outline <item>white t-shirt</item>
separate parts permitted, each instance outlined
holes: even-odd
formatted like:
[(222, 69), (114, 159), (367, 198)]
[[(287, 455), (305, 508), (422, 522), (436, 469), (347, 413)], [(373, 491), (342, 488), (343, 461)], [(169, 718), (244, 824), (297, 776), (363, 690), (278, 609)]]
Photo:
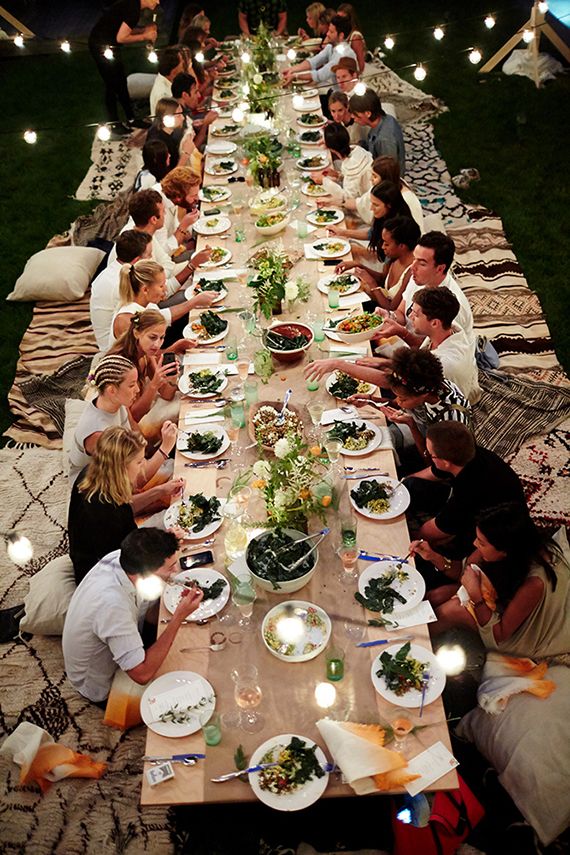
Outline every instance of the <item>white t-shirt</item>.
[(121, 406), (117, 412), (110, 413), (96, 407), (97, 397), (87, 404), (77, 424), (69, 454), (69, 481), (71, 487), (84, 467), (90, 462), (91, 458), (86, 452), (84, 446), (85, 439), (95, 433), (103, 432), (107, 428), (117, 426), (131, 428), (127, 407)]
[[(473, 348), (464, 330), (454, 326), (453, 333), (436, 348), (429, 351), (440, 360), (445, 378), (455, 384), (468, 399), (472, 405), (479, 400), (481, 392), (478, 382), (478, 371)], [(428, 338), (422, 344), (420, 348), (428, 350), (430, 343)]]
[(156, 114), (156, 108), (158, 101), (162, 98), (172, 98), (172, 91), (171, 82), (166, 77), (159, 73), (158, 73), (153, 84), (149, 97), (150, 105), (150, 114), (153, 118)]
[[(186, 262), (176, 262), (171, 259), (170, 251), (166, 251), (164, 245), (157, 236), (161, 230), (151, 236), (151, 254), (150, 259), (161, 265), (165, 269), (167, 297), (170, 297), (180, 289), (181, 285), (175, 277), (182, 270), (186, 267)], [(125, 225), (121, 230), (120, 235), (127, 230), (131, 230), (136, 228), (131, 216)], [(117, 255), (116, 244), (114, 244), (109, 254), (109, 263), (117, 260)]]
[(121, 314), (134, 314), (138, 312), (142, 312), (148, 309), (153, 309), (159, 311), (164, 317), (167, 327), (171, 324), (172, 321), (170, 308), (160, 308), (156, 303), (148, 303), (146, 308), (135, 302), (131, 303), (122, 305), (114, 312), (111, 324), (110, 339), (109, 347), (113, 346), (117, 340), (114, 335), (113, 328), (114, 321), (117, 316)]
[[(455, 295), (459, 302), (459, 311), (453, 322), (454, 326), (458, 327), (465, 331), (468, 340), (474, 355), (476, 339), (473, 328), (473, 317), (471, 307), (468, 300), (457, 281), (453, 277), (449, 271), (439, 287), (445, 286)], [(412, 276), (402, 296), (406, 318), (409, 314), (413, 303), (413, 298), (417, 291), (421, 290), (423, 286), (417, 285)], [(408, 324), (409, 328), (412, 329), (412, 325)]]
[(369, 186), (369, 176), (372, 159), (371, 154), (360, 146), (355, 146), (348, 157), (341, 162), (340, 170), (343, 176), (343, 182), (342, 187), (330, 178), (323, 177), (323, 186), (335, 200), (339, 201), (359, 195)]
[(107, 267), (96, 277), (91, 286), (90, 307), (90, 317), (98, 347), (100, 352), (105, 352), (109, 347), (109, 339), (112, 321), (119, 304), (119, 283), (121, 264), (116, 258), (115, 250), (115, 260), (109, 260)]
[(78, 692), (92, 701), (98, 702), (107, 699), (117, 667), (127, 672), (145, 661), (145, 652), (139, 628), (148, 604), (138, 600), (135, 587), (119, 563), (120, 549), (108, 554), (89, 571), (77, 588), (71, 599), (67, 613), (62, 638), (62, 646), (66, 672), (70, 682)]

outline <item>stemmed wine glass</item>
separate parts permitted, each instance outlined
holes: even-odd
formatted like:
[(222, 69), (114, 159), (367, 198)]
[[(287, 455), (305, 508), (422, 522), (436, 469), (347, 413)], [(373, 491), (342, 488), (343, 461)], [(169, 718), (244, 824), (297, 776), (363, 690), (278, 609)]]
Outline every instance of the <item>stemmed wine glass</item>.
[(234, 576), (231, 581), (232, 593), (232, 602), (239, 609), (241, 616), (238, 623), (242, 631), (248, 631), (251, 627), (251, 618), (253, 611), (253, 606), (257, 596), (252, 577), (249, 573), (240, 573), (240, 576)]
[(313, 434), (315, 439), (319, 439), (319, 432), (318, 430), (325, 407), (322, 401), (315, 400), (310, 402), (307, 408), (309, 414), (313, 425)]
[(264, 717), (255, 711), (262, 699), (262, 690), (259, 684), (258, 671), (254, 665), (246, 664), (231, 672), (234, 683), (234, 699), (241, 712), (239, 719), (239, 725), (246, 733), (255, 733), (263, 729), (265, 722)]

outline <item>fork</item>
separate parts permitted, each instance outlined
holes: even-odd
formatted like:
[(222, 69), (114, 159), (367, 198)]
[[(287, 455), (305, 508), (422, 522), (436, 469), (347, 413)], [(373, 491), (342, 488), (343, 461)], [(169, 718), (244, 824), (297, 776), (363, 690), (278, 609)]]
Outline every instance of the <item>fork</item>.
[(184, 464), (185, 468), (211, 468), (222, 469), (226, 467), (228, 463), (228, 459), (220, 459), (220, 460), (210, 462), (208, 461), (192, 463), (188, 463)]
[(419, 718), (422, 718), (425, 701), (425, 697), (430, 678), (430, 674), (429, 670), (424, 670), (422, 680), (421, 701), (419, 713)]

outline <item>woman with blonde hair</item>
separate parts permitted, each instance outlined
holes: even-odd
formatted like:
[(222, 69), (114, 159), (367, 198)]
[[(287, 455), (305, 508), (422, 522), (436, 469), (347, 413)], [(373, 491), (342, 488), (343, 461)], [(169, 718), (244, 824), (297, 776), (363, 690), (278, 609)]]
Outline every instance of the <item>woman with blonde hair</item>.
[(352, 48), (356, 56), (358, 65), (358, 69), (361, 74), (364, 70), (366, 53), (366, 45), (364, 37), (359, 28), (359, 24), (357, 16), (353, 6), (348, 3), (341, 3), (337, 10), (337, 14), (346, 17), (350, 22), (352, 28), (346, 40), (348, 45)]
[[(146, 440), (137, 432), (117, 425), (106, 429), (100, 436), (91, 461), (74, 484), (71, 494), (68, 518), (70, 553), (77, 585), (94, 565), (107, 554), (119, 548), (123, 538), (136, 527), (134, 514), (158, 505), (163, 506), (182, 493), (184, 482), (180, 479), (150, 489), (143, 493), (135, 493), (136, 488), (147, 482), (154, 467), (153, 460), (145, 460)], [(176, 427), (168, 422), (163, 441), (164, 448), (157, 453), (161, 459), (169, 453), (176, 439)]]
[(319, 31), (319, 16), (326, 11), (326, 7), (321, 2), (315, 2), (306, 7), (306, 22), (313, 32), (311, 36), (305, 29), (301, 28), (298, 29), (298, 35), (303, 39), (307, 39), (323, 35), (325, 35)]

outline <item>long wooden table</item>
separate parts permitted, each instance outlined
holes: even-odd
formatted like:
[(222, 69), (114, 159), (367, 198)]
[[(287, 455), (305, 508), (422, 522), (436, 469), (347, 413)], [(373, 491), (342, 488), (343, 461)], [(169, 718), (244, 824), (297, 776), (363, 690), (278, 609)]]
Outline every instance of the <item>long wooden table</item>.
[[(344, 634), (345, 621), (366, 623), (365, 611), (354, 601), (354, 586), (343, 586), (338, 578), (341, 564), (327, 539), (319, 548), (319, 567), (309, 584), (291, 596), (258, 591), (252, 618), (253, 629), (243, 633), (241, 643), (228, 643), (223, 651), (213, 652), (207, 649), (211, 633), (222, 627), (214, 621), (205, 626), (183, 625), (157, 676), (175, 670), (192, 670), (208, 678), (217, 695), (216, 709), (222, 713), (235, 709), (231, 671), (249, 661), (259, 668), (263, 699), (259, 709), (265, 720), (264, 730), (252, 735), (237, 729), (225, 729), (220, 745), (207, 748), (205, 760), (190, 768), (175, 763), (175, 778), (152, 788), (143, 775), (141, 803), (145, 805), (255, 801), (252, 789), (239, 781), (220, 784), (210, 783), (210, 778), (234, 769), (234, 751), (241, 742), (248, 756), (266, 739), (282, 733), (295, 733), (315, 739), (325, 749), (315, 724), (323, 716), (363, 723), (386, 721), (392, 707), (375, 692), (370, 677), (371, 666), (380, 648), (359, 649)], [(260, 629), (264, 614), (281, 600), (303, 599), (323, 607), (333, 621), (333, 639), (346, 647), (345, 678), (336, 684), (337, 700), (332, 710), (321, 710), (315, 701), (314, 687), (326, 679), (324, 653), (306, 663), (284, 663), (273, 656), (263, 645)], [(324, 381), (318, 392), (308, 392), (303, 374), (308, 359), (327, 356), (314, 344), (308, 357), (291, 366), (278, 365), (266, 386), (259, 381), (260, 400), (280, 400), (288, 387), (293, 389), (292, 403), (301, 408), (306, 431), (312, 427), (305, 407), (315, 394), (321, 396), (329, 408), (336, 404), (324, 389)], [(225, 495), (236, 468), (255, 462), (257, 449), (249, 450), (226, 470), (185, 468), (188, 459), (177, 453), (174, 474), (186, 479), (186, 494)], [(402, 556), (408, 552), (409, 536), (404, 515), (390, 521), (374, 522), (359, 516), (358, 547)], [(309, 302), (296, 304), (291, 315), (285, 314), (286, 319), (306, 319), (309, 312), (324, 315), (327, 310), (326, 300), (316, 287), (317, 278), (335, 269), (302, 257), (296, 264), (291, 277), (304, 276), (314, 285)], [(425, 707), (422, 724), (431, 725), (409, 739), (411, 757), (439, 741), (451, 747), (441, 698)], [(243, 214), (233, 220), (230, 238), (218, 244), (232, 249), (231, 268), (243, 268), (258, 237), (246, 206)], [(169, 739), (147, 730), (146, 754), (168, 756), (173, 754), (205, 751), (201, 732), (185, 738)], [(357, 461), (362, 465), (375, 466), (395, 476), (394, 458), (391, 449), (381, 449)], [(285, 249), (302, 254), (302, 244), (326, 235), (322, 229), (301, 241), (290, 226), (280, 237)], [(239, 283), (229, 282), (226, 306), (241, 306), (247, 303), (246, 275), (241, 275)], [(413, 640), (431, 649), (428, 627), (424, 625), (390, 633), (396, 643), (401, 635), (413, 635)], [(324, 797), (355, 795), (350, 787), (331, 775)], [(213, 548), (216, 569), (224, 573), (223, 524)], [(431, 791), (457, 787), (457, 776), (453, 770), (430, 786)], [(236, 314), (227, 314), (231, 333), (243, 338), (243, 326)], [(204, 405), (184, 400), (180, 410), (180, 428), (185, 429), (185, 414)], [(296, 216), (303, 219), (314, 202), (304, 195)], [(386, 638), (386, 631), (366, 626), (365, 639)], [(237, 244), (233, 236), (237, 227), (246, 231), (246, 240)], [(242, 429), (241, 446), (250, 445), (248, 433)], [(241, 381), (232, 377), (224, 395)], [(225, 182), (205, 176), (205, 184)], [(253, 353), (259, 342), (248, 341)], [(160, 617), (169, 615), (162, 605)], [(195, 648), (194, 652), (180, 652), (184, 648)]]

